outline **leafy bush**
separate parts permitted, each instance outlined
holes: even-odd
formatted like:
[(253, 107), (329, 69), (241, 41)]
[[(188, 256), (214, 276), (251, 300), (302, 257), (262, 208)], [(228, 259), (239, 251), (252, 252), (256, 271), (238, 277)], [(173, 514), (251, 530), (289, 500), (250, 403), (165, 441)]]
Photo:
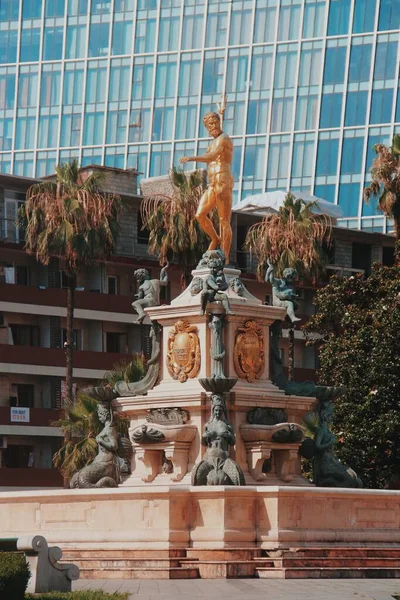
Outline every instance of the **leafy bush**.
[(87, 591), (65, 592), (53, 592), (42, 594), (29, 595), (25, 596), (25, 600), (128, 600), (129, 593), (118, 593), (110, 594), (99, 590), (97, 591)]
[(24, 555), (16, 552), (0, 552), (0, 598), (16, 600), (23, 600), (30, 576), (29, 566)]
[(400, 268), (374, 265), (371, 275), (366, 278), (359, 276), (342, 279), (332, 276), (329, 285), (317, 292), (315, 300), (318, 309), (303, 329), (308, 337), (309, 343), (318, 346), (320, 364), (319, 375), (321, 384), (345, 387), (346, 391), (335, 403), (333, 429), (337, 437), (336, 451), (339, 458), (354, 469), (363, 481), (366, 487), (400, 489), (400, 413), (399, 409), (400, 385)]

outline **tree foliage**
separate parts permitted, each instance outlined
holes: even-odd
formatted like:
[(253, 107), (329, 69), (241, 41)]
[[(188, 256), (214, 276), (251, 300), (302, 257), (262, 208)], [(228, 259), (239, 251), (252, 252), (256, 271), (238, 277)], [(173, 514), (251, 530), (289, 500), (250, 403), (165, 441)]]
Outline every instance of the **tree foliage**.
[(393, 218), (396, 237), (398, 241), (400, 238), (400, 134), (394, 134), (391, 147), (383, 144), (375, 144), (374, 149), (376, 156), (371, 167), (372, 182), (364, 190), (364, 197), (367, 202), (373, 197), (378, 198), (378, 208), (388, 217)]
[(333, 428), (338, 437), (337, 452), (339, 457), (356, 471), (368, 488), (400, 488), (400, 268), (374, 265), (370, 276), (364, 279), (362, 275), (343, 279), (332, 277), (329, 284), (316, 293), (316, 313), (303, 328), (310, 344), (318, 346), (320, 363), (319, 375), (321, 384), (346, 387), (345, 395), (336, 400)]
[(255, 254), (258, 260), (258, 277), (262, 280), (267, 261), (274, 263), (276, 270), (276, 275), (281, 276), (284, 269), (288, 267), (296, 268), (300, 276), (315, 277), (321, 272), (326, 262), (326, 256), (323, 249), (323, 243), (330, 243), (331, 229), (331, 220), (324, 215), (320, 215), (312, 213), (313, 203), (307, 204), (301, 199), (296, 199), (292, 194), (288, 193), (283, 204), (277, 213), (266, 215), (262, 221), (251, 226), (248, 231), (245, 245), (247, 249)]
[(34, 254), (39, 262), (46, 265), (55, 257), (65, 261), (66, 271), (71, 275), (82, 266), (90, 264), (94, 261), (106, 259), (113, 253), (119, 230), (118, 218), (121, 205), (118, 195), (104, 193), (101, 188), (105, 181), (104, 173), (96, 171), (82, 180), (77, 161), (73, 159), (70, 163), (62, 164), (56, 167), (56, 178), (35, 184), (28, 189), (26, 202), (19, 209), (18, 224), (25, 232), (25, 249), (30, 254)]
[(173, 168), (170, 172), (170, 179), (173, 186), (173, 195), (165, 195), (159, 194), (144, 199), (141, 206), (141, 212), (143, 227), (149, 230), (148, 252), (158, 257), (161, 265), (170, 262), (175, 262), (182, 266), (185, 277), (189, 268), (197, 263), (209, 245), (208, 238), (199, 225), (195, 217), (201, 197), (205, 190), (204, 178), (199, 170), (194, 171), (189, 174), (182, 170)]

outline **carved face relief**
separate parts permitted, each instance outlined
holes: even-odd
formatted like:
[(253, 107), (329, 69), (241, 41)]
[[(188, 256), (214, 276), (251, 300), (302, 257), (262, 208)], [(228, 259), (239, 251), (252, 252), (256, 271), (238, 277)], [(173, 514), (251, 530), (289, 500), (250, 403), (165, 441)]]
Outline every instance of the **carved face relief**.
[(235, 370), (239, 377), (248, 381), (252, 382), (260, 378), (264, 371), (265, 365), (264, 337), (262, 327), (255, 321), (249, 320), (245, 322), (243, 327), (239, 327), (236, 332), (234, 351), (233, 357)]
[(175, 323), (169, 334), (167, 350), (167, 367), (170, 374), (173, 378), (183, 383), (189, 378), (195, 378), (200, 368), (200, 348), (199, 339), (197, 333), (199, 328), (189, 325), (186, 321), (180, 320)]

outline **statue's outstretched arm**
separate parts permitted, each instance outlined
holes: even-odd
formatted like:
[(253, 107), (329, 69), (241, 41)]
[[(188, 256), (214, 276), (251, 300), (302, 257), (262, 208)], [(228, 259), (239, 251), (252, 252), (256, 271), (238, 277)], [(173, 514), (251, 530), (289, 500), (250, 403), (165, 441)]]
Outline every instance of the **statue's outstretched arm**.
[(168, 284), (168, 275), (167, 271), (170, 265), (168, 261), (165, 266), (161, 269), (160, 274), (160, 279), (159, 277), (160, 285), (163, 286), (167, 286)]
[(274, 277), (273, 275), (274, 271), (274, 265), (269, 261), (267, 261), (268, 267), (268, 268), (265, 275), (265, 282), (270, 283), (272, 284), (270, 285), (276, 285), (277, 281)]

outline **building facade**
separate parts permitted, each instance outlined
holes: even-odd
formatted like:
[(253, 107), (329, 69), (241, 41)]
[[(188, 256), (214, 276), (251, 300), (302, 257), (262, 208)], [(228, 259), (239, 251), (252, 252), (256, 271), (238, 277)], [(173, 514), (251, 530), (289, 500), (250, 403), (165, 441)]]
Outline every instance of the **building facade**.
[(0, 0), (0, 172), (36, 177), (53, 173), (54, 165), (76, 155), (82, 165), (99, 164), (122, 168), (136, 168), (147, 177), (162, 175), (182, 156), (202, 152), (208, 144), (201, 118), (226, 93), (228, 97), (224, 128), (234, 139), (235, 201), (263, 190), (286, 189), (311, 192), (343, 207), (344, 225), (372, 231), (387, 231), (387, 224), (374, 205), (361, 202), (375, 142), (389, 143), (394, 132), (400, 132), (399, 73), (400, 44), (400, 12), (397, 0)]

